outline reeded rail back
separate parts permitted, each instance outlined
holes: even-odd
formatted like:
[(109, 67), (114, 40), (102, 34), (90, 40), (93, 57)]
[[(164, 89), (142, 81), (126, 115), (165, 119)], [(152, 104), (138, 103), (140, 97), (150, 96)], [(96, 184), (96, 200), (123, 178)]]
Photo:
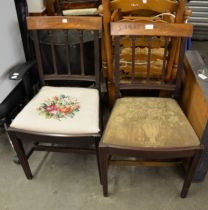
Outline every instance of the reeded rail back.
[[(187, 37), (192, 37), (193, 27), (191, 24), (173, 24), (155, 23), (151, 24), (136, 22), (111, 22), (111, 34), (114, 38), (114, 79), (116, 87), (116, 94), (118, 98), (120, 95), (120, 90), (125, 89), (154, 89), (171, 91), (175, 92), (175, 97), (178, 98), (181, 82), (181, 78), (183, 67), (183, 60), (185, 51), (186, 41)], [(169, 49), (171, 49), (171, 39), (176, 37), (182, 38), (182, 42), (180, 50), (180, 58), (178, 62), (178, 67), (176, 79), (171, 80), (167, 82), (165, 80), (165, 75), (166, 75), (168, 59), (170, 59)], [(151, 62), (153, 47), (152, 43), (156, 37), (163, 37), (165, 41), (163, 54), (162, 58), (161, 73), (161, 77), (156, 79), (150, 78), (150, 72), (154, 71), (154, 69), (151, 69), (152, 61)], [(125, 79), (121, 76), (122, 72), (121, 70), (122, 64), (121, 56), (122, 46), (121, 41), (123, 36), (128, 36), (131, 41), (131, 57), (131, 67), (130, 72), (131, 78)], [(136, 39), (147, 37), (148, 42), (146, 59), (145, 68), (146, 70), (145, 77), (138, 79), (138, 74), (141, 74), (140, 70), (141, 66), (141, 57), (136, 50)], [(137, 69), (137, 78), (135, 75)]]
[[(71, 80), (90, 81), (95, 82), (97, 88), (99, 84), (99, 77), (100, 66), (99, 64), (100, 60), (99, 56), (100, 52), (99, 45), (99, 33), (102, 29), (102, 19), (99, 17), (87, 17), (81, 16), (77, 17), (69, 16), (47, 16), (45, 17), (27, 17), (27, 23), (28, 29), (32, 31), (32, 37), (34, 42), (34, 46), (37, 60), (39, 74), (42, 85), (44, 85), (45, 81), (56, 80)], [(70, 30), (78, 30), (79, 50), (79, 57), (76, 59), (80, 61), (80, 66), (76, 74), (72, 73), (70, 63), (70, 47), (73, 46), (69, 37)], [(85, 51), (84, 36), (85, 31), (91, 31), (93, 39), (93, 49), (94, 66), (91, 68), (94, 68), (94, 75), (88, 75), (85, 70), (86, 65), (84, 57), (90, 52)], [(39, 35), (40, 35), (39, 31), (42, 30), (47, 31), (48, 41), (47, 45), (49, 45), (51, 55), (52, 59), (52, 73), (45, 73), (43, 62), (44, 57), (42, 49), (40, 45), (41, 41)], [(57, 64), (57, 57), (56, 46), (64, 46), (65, 52), (65, 61), (67, 68), (67, 73), (61, 75)], [(64, 35), (64, 41), (57, 43), (55, 38), (55, 34), (57, 30), (61, 30)]]

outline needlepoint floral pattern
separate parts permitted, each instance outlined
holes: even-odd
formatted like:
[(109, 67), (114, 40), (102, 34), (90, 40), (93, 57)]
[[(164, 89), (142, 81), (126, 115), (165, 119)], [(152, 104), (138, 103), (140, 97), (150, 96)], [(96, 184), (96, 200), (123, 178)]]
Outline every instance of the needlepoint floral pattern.
[(75, 98), (62, 94), (63, 95), (55, 96), (53, 97), (49, 99), (49, 98), (47, 99), (42, 103), (40, 105), (37, 109), (37, 110), (39, 113), (39, 115), (45, 116), (46, 119), (55, 119), (60, 120), (66, 118), (73, 118), (78, 111), (80, 111), (80, 102)]

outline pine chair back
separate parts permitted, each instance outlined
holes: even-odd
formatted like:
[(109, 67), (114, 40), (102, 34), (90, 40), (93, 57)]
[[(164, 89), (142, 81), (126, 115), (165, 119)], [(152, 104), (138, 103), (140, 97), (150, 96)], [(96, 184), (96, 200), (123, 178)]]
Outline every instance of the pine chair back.
[(177, 1), (173, 0), (169, 1), (165, 0), (143, 0), (139, 1), (135, 0), (130, 1), (120, 0), (115, 0), (111, 1), (111, 9), (113, 10), (118, 9), (122, 11), (124, 13), (130, 13), (141, 10), (147, 10), (159, 13), (171, 12), (172, 13), (176, 12), (178, 6)]
[[(109, 96), (110, 104), (113, 104), (115, 97), (115, 93), (113, 83), (112, 57), (114, 52), (112, 46), (112, 40), (110, 34), (110, 30), (109, 26), (110, 22), (115, 21), (126, 21), (155, 22), (171, 22), (182, 23), (184, 20), (184, 16), (186, 16), (185, 0), (176, 1), (174, 0), (168, 1), (170, 0), (156, 1), (147, 0), (141, 1), (134, 1), (114, 0), (116, 1), (102, 0), (103, 13), (104, 35), (105, 55), (103, 59), (104, 66), (107, 66), (107, 73), (106, 73), (108, 81)], [(176, 70), (177, 68), (177, 64), (178, 54), (180, 46), (180, 40), (176, 38), (171, 41), (173, 42), (172, 49), (170, 53), (172, 58), (168, 61), (168, 69), (165, 76), (167, 82), (171, 78), (173, 70), (173, 65)], [(190, 11), (186, 14), (190, 15)], [(175, 18), (172, 17), (175, 16)]]

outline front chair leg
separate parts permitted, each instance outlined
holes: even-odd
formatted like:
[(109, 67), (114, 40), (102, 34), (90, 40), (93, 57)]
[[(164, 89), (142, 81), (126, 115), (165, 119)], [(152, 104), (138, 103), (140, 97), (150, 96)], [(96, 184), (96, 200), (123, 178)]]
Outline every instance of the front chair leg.
[(190, 162), (189, 168), (188, 168), (185, 179), (181, 193), (181, 198), (185, 198), (186, 197), (192, 181), (198, 164), (202, 154), (202, 150), (198, 150)]
[(30, 169), (26, 154), (25, 155), (25, 151), (21, 141), (15, 137), (17, 136), (12, 132), (9, 133), (9, 134), (13, 145), (18, 158), (27, 178), (28, 179), (32, 179), (33, 176), (32, 175), (31, 169)]
[(103, 194), (106, 198), (108, 195), (108, 175), (107, 177), (108, 171), (108, 156), (105, 150), (105, 148), (100, 147), (99, 150), (100, 167), (101, 171), (101, 181), (103, 188)]

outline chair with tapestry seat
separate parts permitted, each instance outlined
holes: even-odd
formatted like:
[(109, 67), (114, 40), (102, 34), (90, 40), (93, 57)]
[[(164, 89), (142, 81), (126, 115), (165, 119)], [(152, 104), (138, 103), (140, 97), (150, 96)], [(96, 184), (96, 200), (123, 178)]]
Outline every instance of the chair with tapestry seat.
[[(168, 24), (164, 27), (163, 23), (153, 23), (150, 28), (149, 24), (134, 22), (113, 22), (111, 25), (111, 34), (114, 38), (115, 53), (114, 58), (114, 82), (116, 89), (116, 94), (117, 99), (111, 113), (99, 145), (99, 149), (101, 173), (101, 182), (103, 186), (103, 192), (104, 196), (108, 196), (108, 168), (110, 164), (114, 164), (133, 166), (169, 166), (184, 163), (186, 170), (185, 179), (181, 194), (181, 197), (186, 197), (189, 188), (198, 162), (201, 156), (203, 148), (194, 130), (177, 102), (180, 96), (181, 79), (185, 49), (186, 38), (192, 36), (192, 25), (188, 24)], [(154, 37), (160, 36), (164, 37), (166, 41), (163, 59), (163, 68), (161, 78), (155, 79), (150, 78), (151, 58), (151, 44)], [(149, 41), (148, 56), (148, 62), (146, 68), (146, 78), (135, 78), (135, 41), (138, 36), (143, 37), (147, 37)], [(171, 41), (172, 37), (182, 38), (182, 44), (180, 50), (180, 58), (176, 78), (168, 82), (165, 81), (165, 74), (167, 70), (167, 66)], [(122, 46), (121, 41), (123, 36), (128, 36), (132, 43), (132, 67), (131, 71), (132, 77), (125, 80), (121, 79), (120, 70), (120, 58), (122, 51)], [(152, 97), (135, 96), (137, 92), (141, 94), (141, 90), (157, 90), (159, 95), (159, 90), (164, 90), (169, 92), (170, 97), (164, 98), (156, 96)], [(126, 159), (126, 157), (135, 157), (137, 161)], [(117, 159), (125, 156), (124, 160)], [(125, 96), (131, 93), (134, 96)]]
[[(28, 161), (29, 156), (35, 151), (70, 152), (79, 152), (96, 154), (98, 158), (97, 149), (101, 134), (100, 105), (100, 64), (99, 33), (102, 29), (102, 21), (100, 17), (88, 17), (87, 22), (85, 17), (70, 17), (52, 16), (50, 17), (27, 17), (27, 23), (28, 29), (32, 32), (31, 36), (33, 40), (41, 86), (42, 86), (37, 94), (23, 109), (12, 122), (8, 130), (9, 135), (26, 176), (28, 179), (32, 179), (32, 173)], [(23, 144), (29, 141), (33, 141), (34, 145), (27, 155)], [(48, 46), (48, 53), (52, 57), (47, 57), (47, 61), (51, 61), (51, 65), (45, 65), (49, 62), (44, 62), (45, 56), (44, 44)], [(92, 37), (94, 41), (83, 42), (83, 36), (84, 33), (89, 33)], [(61, 57), (59, 52), (60, 47), (66, 51)], [(72, 44), (72, 39), (74, 35), (76, 39), (76, 44)], [(58, 31), (58, 35), (62, 34), (62, 36), (55, 36)], [(65, 37), (61, 41), (60, 37)], [(62, 65), (58, 64), (62, 61)]]

